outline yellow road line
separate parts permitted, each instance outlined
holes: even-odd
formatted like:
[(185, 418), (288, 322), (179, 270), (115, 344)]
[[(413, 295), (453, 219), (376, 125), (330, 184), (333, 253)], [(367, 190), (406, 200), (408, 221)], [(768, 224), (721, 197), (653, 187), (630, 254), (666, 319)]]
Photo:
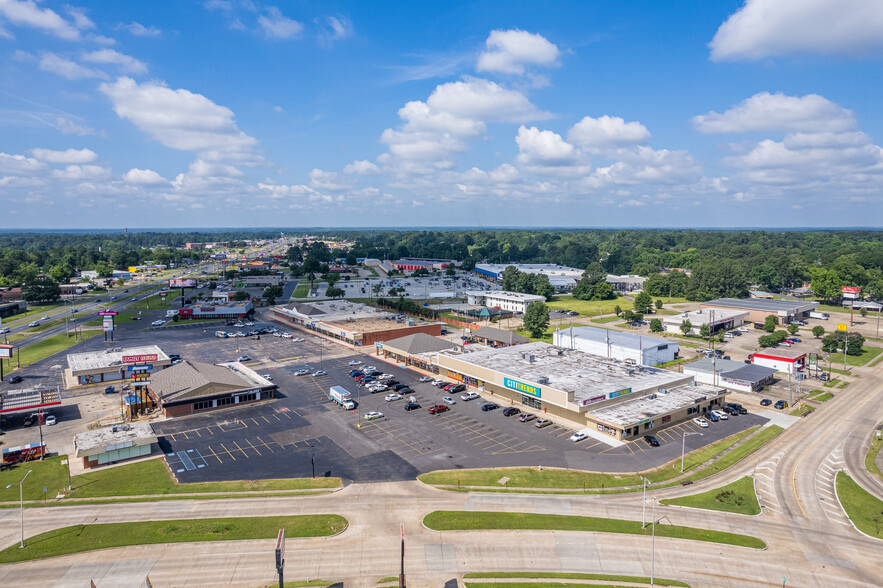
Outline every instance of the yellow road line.
[(225, 447), (223, 443), (221, 443), (221, 445), (222, 447), (233, 460), (236, 461), (236, 459), (229, 450)]
[(247, 439), (245, 441), (257, 452), (260, 457), (261, 455), (261, 454), (259, 450)]
[(246, 452), (241, 448), (235, 440), (233, 440), (233, 444), (236, 445), (237, 449), (247, 458), (248, 458), (248, 456)]

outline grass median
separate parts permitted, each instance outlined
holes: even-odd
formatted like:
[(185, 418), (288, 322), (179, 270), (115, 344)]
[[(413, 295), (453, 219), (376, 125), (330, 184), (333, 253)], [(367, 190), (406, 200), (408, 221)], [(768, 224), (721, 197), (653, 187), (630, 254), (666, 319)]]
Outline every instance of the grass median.
[[(506, 468), (432, 472), (417, 476), (420, 481), (429, 485), (472, 486), (500, 487), (497, 481), (505, 476), (509, 478), (507, 485), (509, 489), (528, 488), (557, 489), (609, 489), (640, 485), (642, 476), (646, 476), (651, 483), (664, 482), (681, 475), (681, 460), (678, 458), (660, 467), (650, 471), (622, 475), (571, 470), (524, 468)], [(693, 451), (684, 457), (684, 472), (690, 471), (725, 451), (740, 441), (757, 431), (759, 427), (755, 426)]]
[[(564, 572), (473, 572), (464, 575), (464, 579), (572, 579), (619, 582), (625, 582), (637, 584), (651, 584), (650, 577), (592, 573)], [(654, 578), (654, 584), (662, 586), (684, 587), (689, 588), (689, 584), (675, 580)], [(486, 583), (473, 583), (478, 586), (486, 586)], [(522, 585), (520, 584), (508, 583), (512, 585)]]
[(71, 332), (71, 337), (65, 333), (61, 333), (47, 338), (43, 340), (16, 350), (13, 362), (20, 361), (21, 367), (25, 367), (55, 354), (73, 347), (86, 339), (99, 335), (100, 331), (85, 331), (80, 333), (78, 340)]
[(347, 520), (339, 515), (324, 514), (276, 517), (215, 518), (77, 525), (62, 528), (26, 538), (24, 550), (16, 544), (0, 552), (0, 563), (6, 563), (31, 560), (109, 548), (137, 545), (213, 541), (228, 541), (275, 538), (280, 528), (284, 528), (288, 539), (307, 537), (326, 537), (342, 532), (348, 524)]
[(749, 475), (730, 484), (707, 492), (671, 499), (660, 500), (661, 504), (735, 513), (737, 514), (752, 515), (760, 514), (761, 509), (756, 496), (753, 480)]
[(883, 501), (870, 494), (858, 484), (847, 474), (841, 471), (837, 473), (836, 482), (837, 496), (846, 513), (857, 528), (868, 535), (879, 538), (883, 537)]
[[(99, 498), (115, 496), (158, 495), (180, 495), (205, 492), (218, 492), (222, 493), (322, 489), (332, 489), (340, 486), (340, 478), (300, 478), (211, 482), (180, 484), (174, 480), (162, 459), (158, 458), (81, 474), (72, 478), (73, 491), (70, 496), (76, 498)], [(26, 500), (53, 499), (59, 489), (68, 488), (67, 466), (62, 463), (63, 457), (53, 457), (42, 461), (23, 464), (10, 471), (0, 472), (0, 501), (13, 502), (19, 499), (18, 487), (6, 489), (7, 484), (18, 483), (28, 470), (33, 470), (24, 485), (24, 496)], [(47, 497), (41, 491), (47, 487)]]
[[(428, 514), (423, 521), (424, 525), (432, 530), (443, 531), (466, 530), (550, 530), (596, 532), (627, 534), (650, 536), (652, 525), (642, 529), (641, 521), (636, 521), (580, 516), (503, 512), (459, 511), (435, 511)], [(760, 549), (766, 547), (766, 543), (757, 537), (719, 531), (672, 525), (663, 525), (657, 524), (655, 532), (657, 536), (702, 541)]]
[[(874, 347), (866, 345), (862, 347), (862, 352), (859, 356), (849, 355), (846, 360), (847, 366), (863, 366), (878, 356), (883, 352), (883, 348)], [(843, 353), (835, 353), (830, 355), (829, 360), (832, 364), (843, 364)]]
[(865, 458), (865, 466), (868, 471), (879, 478), (883, 479), (883, 474), (876, 463), (876, 458), (881, 451), (883, 451), (883, 440), (875, 434)]

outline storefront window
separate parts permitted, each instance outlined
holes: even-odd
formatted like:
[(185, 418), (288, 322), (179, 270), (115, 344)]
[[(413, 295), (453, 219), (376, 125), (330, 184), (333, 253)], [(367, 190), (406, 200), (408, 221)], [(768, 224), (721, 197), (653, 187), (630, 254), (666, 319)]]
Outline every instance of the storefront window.
[(521, 403), (526, 406), (535, 409), (540, 410), (542, 407), (542, 403), (540, 399), (531, 396), (521, 395)]

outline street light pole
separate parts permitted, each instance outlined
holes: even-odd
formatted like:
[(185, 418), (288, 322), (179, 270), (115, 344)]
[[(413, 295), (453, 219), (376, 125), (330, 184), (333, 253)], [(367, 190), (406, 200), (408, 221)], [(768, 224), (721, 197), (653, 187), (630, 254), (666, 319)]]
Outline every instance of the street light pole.
[(682, 439), (682, 448), (681, 469), (681, 473), (685, 472), (684, 471), (684, 464), (685, 446), (685, 442), (686, 436), (693, 435), (697, 435), (702, 436), (703, 434), (699, 432), (684, 432)]
[(655, 526), (656, 522), (655, 515), (655, 504), (656, 502), (654, 498), (652, 509), (652, 520), (651, 543), (651, 564), (650, 587), (653, 588), (654, 584), (655, 568)]
[[(20, 518), (21, 536), (20, 549), (25, 547), (23, 539), (23, 484), (25, 480), (32, 471), (33, 470), (29, 470), (18, 484), (20, 488)], [(7, 489), (16, 484), (10, 484), (5, 487)]]
[(642, 531), (646, 526), (645, 522), (646, 500), (646, 489), (647, 481), (646, 477), (642, 476), (643, 488), (642, 511)]

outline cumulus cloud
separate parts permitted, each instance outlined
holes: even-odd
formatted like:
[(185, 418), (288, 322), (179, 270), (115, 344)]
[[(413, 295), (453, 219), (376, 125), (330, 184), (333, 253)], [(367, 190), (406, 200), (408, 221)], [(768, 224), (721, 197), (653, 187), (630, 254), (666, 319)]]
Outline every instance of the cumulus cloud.
[(48, 8), (42, 8), (32, 0), (0, 0), (0, 16), (10, 24), (38, 29), (62, 39), (69, 40), (76, 40), (80, 38), (79, 30), (54, 11)]
[(548, 67), (556, 65), (559, 54), (558, 47), (539, 34), (514, 29), (492, 31), (486, 41), (486, 50), (479, 55), (476, 68), (480, 72), (486, 71), (522, 75), (525, 71), (525, 66), (535, 65)]
[(463, 80), (444, 84), (437, 86), (425, 103), (435, 112), (446, 112), (458, 117), (482, 120), (486, 119), (510, 122), (524, 122), (549, 118), (551, 114), (541, 111), (521, 92), (508, 89), (491, 81), (479, 78), (468, 77)]
[(122, 23), (117, 26), (117, 30), (124, 30), (137, 37), (158, 37), (162, 35), (161, 30), (153, 26), (145, 26), (137, 22), (133, 22), (125, 24)]
[(86, 15), (83, 9), (70, 6), (66, 6), (66, 11), (74, 21), (75, 26), (79, 29), (83, 30), (95, 28), (95, 24)]
[(82, 60), (91, 63), (113, 65), (125, 73), (142, 74), (147, 72), (147, 67), (144, 63), (137, 59), (111, 49), (102, 49), (83, 54)]
[(604, 115), (598, 118), (587, 116), (571, 128), (568, 134), (569, 141), (585, 148), (598, 148), (637, 144), (647, 141), (650, 137), (650, 132), (645, 126), (638, 122), (626, 122), (621, 118)]
[(721, 25), (710, 44), (712, 61), (747, 59), (751, 60), (791, 54), (841, 54), (850, 55), (879, 54), (883, 47), (883, 2), (870, 0), (746, 0), (745, 4)]
[(722, 114), (712, 111), (704, 115), (695, 116), (692, 120), (694, 128), (704, 133), (740, 133), (756, 131), (799, 131), (818, 132), (827, 131), (840, 132), (854, 129), (856, 124), (853, 113), (817, 94), (810, 94), (800, 97), (786, 95), (782, 93), (771, 94), (763, 91), (747, 99)]
[(35, 148), (30, 152), (39, 160), (52, 163), (60, 163), (79, 164), (90, 163), (98, 159), (97, 153), (89, 149), (74, 149), (72, 148), (62, 151), (53, 150), (41, 148)]
[(344, 173), (349, 174), (358, 174), (362, 175), (367, 174), (374, 174), (380, 171), (377, 165), (367, 160), (358, 160), (344, 166)]
[(168, 181), (155, 171), (147, 169), (132, 168), (123, 175), (123, 180), (131, 184), (146, 185), (166, 184)]
[(46, 167), (45, 164), (34, 158), (30, 158), (19, 154), (8, 154), (0, 152), (0, 173), (28, 174), (40, 171)]
[(158, 82), (153, 81), (140, 84), (128, 77), (120, 77), (114, 83), (102, 83), (98, 89), (111, 100), (116, 113), (164, 145), (174, 149), (208, 153), (212, 159), (228, 158), (242, 160), (253, 159), (252, 149), (256, 143), (255, 139), (242, 132), (236, 125), (233, 112), (228, 108), (216, 104), (204, 96), (184, 89), (173, 90)]
[(76, 80), (94, 78), (107, 78), (104, 72), (82, 65), (53, 53), (45, 53), (40, 57), (39, 66), (41, 70), (61, 76), (69, 80)]
[(51, 175), (55, 178), (71, 181), (92, 180), (107, 178), (110, 174), (110, 170), (104, 167), (96, 165), (68, 165), (63, 169), (53, 170)]
[(276, 39), (289, 39), (297, 36), (303, 31), (303, 24), (285, 16), (281, 12), (278, 7), (269, 7), (264, 15), (258, 16), (258, 23), (268, 37)]

